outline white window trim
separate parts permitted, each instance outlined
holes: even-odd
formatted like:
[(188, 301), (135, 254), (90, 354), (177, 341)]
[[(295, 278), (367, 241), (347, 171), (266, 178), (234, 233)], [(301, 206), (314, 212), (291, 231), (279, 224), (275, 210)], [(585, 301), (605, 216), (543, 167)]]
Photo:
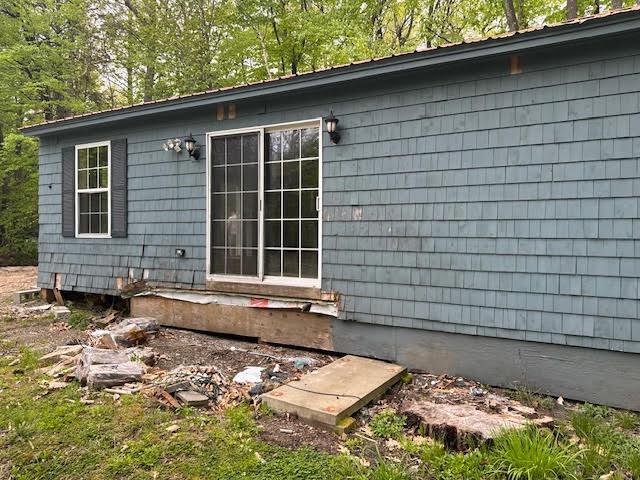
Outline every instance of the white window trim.
[[(323, 188), (322, 160), (323, 154), (323, 122), (321, 118), (307, 120), (209, 132), (206, 135), (206, 216), (207, 220), (206, 235), (206, 281), (211, 282), (220, 282), (307, 287), (320, 288), (322, 276), (322, 222)], [(263, 176), (264, 166), (264, 142), (265, 132), (290, 128), (302, 128), (311, 126), (319, 128), (318, 140), (319, 144), (318, 169), (318, 278), (304, 278), (272, 276), (264, 275), (263, 269), (264, 247), (264, 180)], [(211, 139), (216, 137), (242, 134), (259, 133), (258, 188), (259, 207), (258, 212), (258, 276), (247, 276), (210, 274), (211, 258), (211, 187), (210, 183), (211, 167)]]
[[(75, 238), (111, 238), (111, 218), (112, 214), (111, 207), (111, 188), (112, 184), (111, 155), (111, 141), (103, 141), (77, 145), (75, 147), (74, 177), (75, 227)], [(84, 189), (80, 192), (78, 189), (78, 151), (83, 149), (100, 147), (103, 146), (108, 146), (108, 188), (104, 188)], [(108, 219), (108, 232), (104, 234), (88, 233), (79, 233), (80, 214), (79, 207), (79, 193), (99, 193), (108, 192), (108, 204), (109, 208)]]

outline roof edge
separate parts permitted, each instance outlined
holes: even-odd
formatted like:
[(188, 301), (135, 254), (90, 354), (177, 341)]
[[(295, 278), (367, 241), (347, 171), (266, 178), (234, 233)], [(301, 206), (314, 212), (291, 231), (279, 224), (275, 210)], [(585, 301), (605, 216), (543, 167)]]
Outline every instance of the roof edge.
[(420, 51), (398, 54), (380, 59), (374, 59), (302, 74), (235, 87), (230, 87), (92, 113), (84, 114), (72, 117), (24, 127), (19, 130), (24, 134), (31, 136), (45, 136), (82, 128), (113, 123), (117, 121), (212, 105), (224, 102), (232, 102), (331, 85), (358, 79), (364, 79), (397, 72), (445, 65), (473, 59), (481, 59), (510, 54), (532, 49), (572, 43), (640, 30), (640, 15), (636, 7), (597, 18), (588, 17), (567, 23), (504, 35), (499, 37), (467, 42)]

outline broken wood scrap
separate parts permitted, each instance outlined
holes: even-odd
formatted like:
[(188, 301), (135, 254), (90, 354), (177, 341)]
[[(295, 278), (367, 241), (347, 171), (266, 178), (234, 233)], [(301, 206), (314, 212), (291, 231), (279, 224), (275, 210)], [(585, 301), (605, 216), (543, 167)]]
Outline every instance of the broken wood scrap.
[(64, 346), (57, 347), (54, 351), (44, 355), (38, 360), (39, 365), (48, 366), (70, 358), (75, 357), (81, 353), (83, 349), (83, 345), (66, 345)]
[(64, 300), (61, 292), (58, 288), (54, 288), (53, 291), (56, 301), (57, 305), (62, 306), (64, 306)]

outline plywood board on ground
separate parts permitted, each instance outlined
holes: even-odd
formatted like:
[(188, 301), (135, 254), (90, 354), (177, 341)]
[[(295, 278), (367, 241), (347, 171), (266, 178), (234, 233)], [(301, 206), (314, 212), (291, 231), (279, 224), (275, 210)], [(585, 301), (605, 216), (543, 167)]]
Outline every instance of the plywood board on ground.
[(379, 397), (391, 386), (399, 380), (406, 371), (405, 367), (376, 360), (349, 355), (304, 376), (298, 381), (291, 382), (263, 395), (263, 399), (269, 407), (278, 412), (294, 414), (304, 420), (335, 426), (342, 419), (350, 415), (371, 401)]

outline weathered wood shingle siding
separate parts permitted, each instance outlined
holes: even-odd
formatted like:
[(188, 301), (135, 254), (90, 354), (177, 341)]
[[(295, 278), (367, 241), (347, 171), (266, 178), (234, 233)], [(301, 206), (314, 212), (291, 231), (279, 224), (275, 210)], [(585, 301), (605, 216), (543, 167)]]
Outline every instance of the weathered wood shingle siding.
[[(261, 103), (238, 104), (238, 119), (216, 122), (214, 109), (97, 131), (41, 140), (41, 175), (40, 286), (52, 286), (52, 273), (63, 273), (63, 287), (115, 294), (115, 277), (148, 273), (149, 282), (199, 288), (205, 287), (205, 152), (198, 163), (159, 149), (163, 140), (193, 133), (203, 145), (205, 132), (326, 116), (331, 107), (340, 120), (342, 139), (338, 146), (330, 145), (325, 133), (323, 156), (323, 288), (344, 293), (343, 318), (360, 322), (634, 352), (640, 352), (639, 288), (640, 266), (640, 98), (640, 47), (628, 38), (598, 45), (524, 55), (522, 75), (508, 75), (508, 58), (409, 75), (298, 96), (268, 99)], [(127, 239), (97, 240), (63, 239), (60, 234), (60, 149), (69, 144), (126, 137), (129, 145), (129, 234)], [(186, 259), (173, 256), (176, 247), (188, 249)]]

